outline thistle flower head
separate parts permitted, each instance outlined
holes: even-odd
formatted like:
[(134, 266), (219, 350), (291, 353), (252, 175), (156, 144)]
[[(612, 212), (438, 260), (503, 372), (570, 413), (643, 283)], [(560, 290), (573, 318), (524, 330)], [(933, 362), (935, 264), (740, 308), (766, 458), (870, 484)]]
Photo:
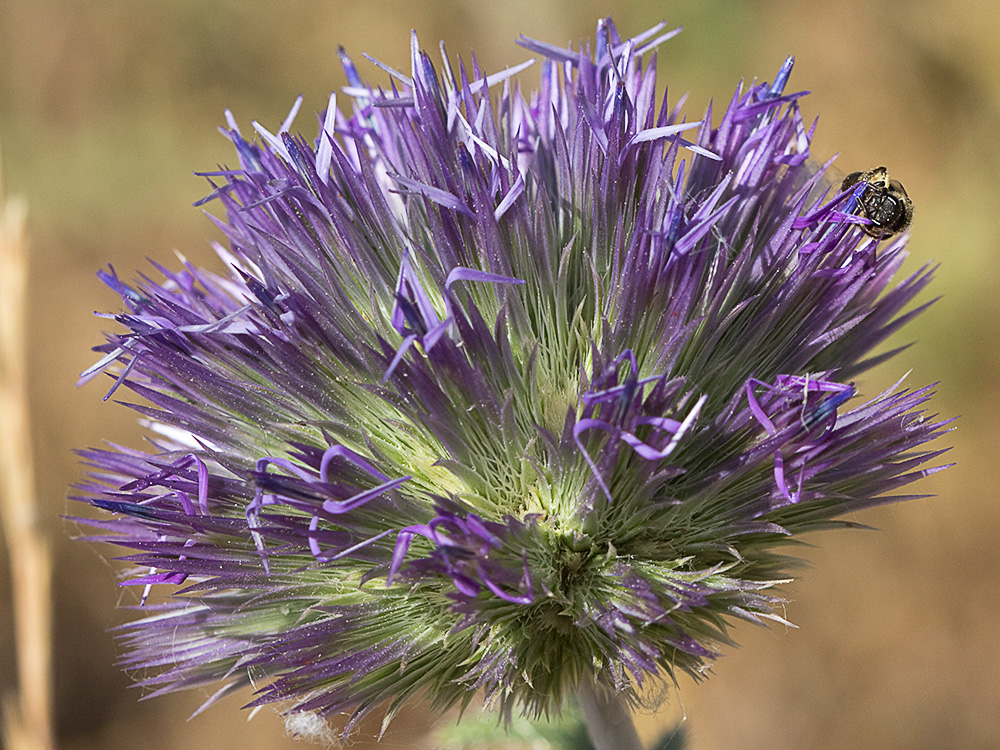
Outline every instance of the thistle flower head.
[(97, 538), (131, 548), (132, 586), (165, 588), (173, 595), (121, 629), (125, 664), (158, 692), (216, 684), (219, 695), (253, 683), (256, 704), (279, 700), (294, 711), (366, 713), (423, 693), (438, 707), (467, 702), (477, 688), (502, 711), (545, 712), (587, 680), (631, 697), (647, 679), (702, 673), (727, 643), (732, 622), (778, 620), (775, 586), (789, 577), (790, 562), (780, 551), (805, 531), (857, 525), (838, 517), (903, 497), (895, 491), (923, 474), (943, 424), (923, 415), (928, 389), (865, 394), (855, 378), (893, 353), (872, 351), (920, 309), (904, 309), (932, 277), (928, 267), (890, 285), (905, 256), (905, 237), (882, 242), (859, 229), (851, 192), (821, 191), (796, 93), (786, 93), (790, 59), (772, 82), (739, 87), (719, 120), (690, 123), (656, 91), (655, 47), (674, 34), (659, 27), (625, 41), (607, 19), (592, 47), (562, 49), (524, 38), (518, 42), (539, 58), (540, 86), (526, 94), (512, 80), (524, 65), (493, 75), (444, 57), (437, 68), (413, 39), (410, 75), (390, 70), (390, 87), (366, 84), (344, 52), (346, 109), (332, 97), (313, 141), (291, 133), (293, 113), (274, 134), (258, 124), (251, 140), (228, 118), (239, 165), (207, 174), (228, 246), (216, 248), (232, 272), (222, 277), (189, 263), (128, 285), (111, 270), (100, 274), (126, 306), (90, 374), (105, 369), (149, 424), (151, 448), (82, 450), (91, 470), (78, 495), (112, 515), (92, 522)]

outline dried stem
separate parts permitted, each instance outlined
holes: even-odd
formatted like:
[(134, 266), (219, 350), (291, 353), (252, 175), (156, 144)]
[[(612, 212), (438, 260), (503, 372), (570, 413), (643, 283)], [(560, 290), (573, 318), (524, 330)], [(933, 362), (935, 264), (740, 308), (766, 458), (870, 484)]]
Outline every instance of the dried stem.
[(9, 551), (18, 685), (18, 695), (3, 697), (3, 745), (14, 750), (48, 750), (54, 746), (52, 725), (51, 588), (51, 564), (50, 543), (36, 502), (27, 389), (26, 307), (27, 257), (24, 227), (27, 206), (20, 200), (4, 201), (0, 191), (0, 425), (0, 520)]
[(641, 750), (641, 745), (629, 713), (623, 703), (601, 687), (584, 680), (578, 689), (577, 696), (588, 732), (595, 750)]

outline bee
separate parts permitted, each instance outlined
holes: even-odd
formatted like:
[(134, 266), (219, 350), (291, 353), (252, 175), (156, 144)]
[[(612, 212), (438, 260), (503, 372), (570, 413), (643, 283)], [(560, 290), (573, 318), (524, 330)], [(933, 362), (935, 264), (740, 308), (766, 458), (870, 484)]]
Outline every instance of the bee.
[(859, 225), (867, 234), (877, 239), (884, 239), (903, 231), (910, 226), (913, 215), (913, 204), (900, 182), (890, 178), (886, 167), (880, 166), (868, 171), (851, 173), (844, 180), (841, 186), (841, 192), (851, 190), (861, 183), (867, 185), (858, 198), (854, 213), (869, 219), (872, 223)]

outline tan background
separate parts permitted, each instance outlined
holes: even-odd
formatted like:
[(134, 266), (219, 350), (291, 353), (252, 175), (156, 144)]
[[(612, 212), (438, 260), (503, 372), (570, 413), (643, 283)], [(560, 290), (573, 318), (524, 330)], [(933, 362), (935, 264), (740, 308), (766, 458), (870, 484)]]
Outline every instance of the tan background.
[[(1000, 37), (994, 0), (852, 1), (837, 2), (702, 0), (687, 2), (376, 0), (278, 2), (170, 0), (4, 0), (0, 5), (0, 141), (6, 189), (30, 201), (32, 402), (39, 494), (56, 540), (56, 684), (59, 737), (64, 748), (212, 748), (218, 750), (292, 747), (276, 714), (265, 710), (249, 722), (234, 698), (187, 722), (203, 695), (183, 694), (142, 702), (114, 666), (115, 648), (105, 629), (123, 621), (115, 603), (134, 601), (115, 587), (113, 569), (89, 546), (68, 542), (66, 487), (80, 475), (71, 448), (140, 438), (131, 412), (100, 401), (105, 384), (74, 388), (75, 375), (89, 365), (103, 324), (91, 312), (119, 307), (93, 273), (109, 261), (127, 278), (151, 256), (170, 264), (174, 247), (192, 259), (216, 265), (207, 243), (220, 235), (191, 203), (207, 191), (193, 171), (235, 161), (227, 141), (215, 131), (229, 106), (245, 129), (252, 118), (277, 127), (297, 93), (306, 96), (298, 124), (309, 135), (331, 89), (344, 84), (335, 55), (338, 43), (406, 70), (410, 27), (431, 51), (443, 37), (452, 55), (475, 53), (490, 72), (529, 56), (512, 43), (519, 32), (559, 44), (592, 37), (597, 17), (612, 10), (622, 33), (636, 33), (663, 19), (686, 30), (661, 50), (660, 71), (673, 99), (690, 90), (688, 114), (698, 117), (711, 96), (722, 107), (740, 77), (771, 79), (787, 52), (799, 57), (790, 88), (813, 90), (803, 105), (807, 119), (821, 115), (813, 153), (822, 159), (841, 151), (838, 166), (845, 172), (885, 163), (907, 187), (916, 204), (910, 271), (931, 258), (943, 264), (929, 295), (945, 296), (900, 339), (919, 343), (860, 384), (869, 393), (912, 367), (912, 385), (942, 380), (934, 407), (945, 415), (962, 415), (951, 455), (959, 465), (919, 486), (938, 497), (864, 514), (858, 519), (882, 530), (819, 535), (804, 580), (789, 588), (788, 616), (801, 630), (738, 628), (741, 647), (718, 661), (715, 676), (698, 687), (687, 681), (660, 714), (641, 719), (648, 734), (682, 708), (693, 750), (733, 748), (989, 748), (1000, 735), (1000, 575), (997, 458), (998, 428), (997, 276), (1000, 163)], [(0, 689), (11, 689), (13, 671), (7, 560), (0, 555)], [(392, 725), (383, 746), (408, 749), (429, 720), (419, 705)], [(366, 75), (382, 81), (380, 73), (361, 61)], [(378, 728), (373, 723), (357, 739), (367, 741)]]

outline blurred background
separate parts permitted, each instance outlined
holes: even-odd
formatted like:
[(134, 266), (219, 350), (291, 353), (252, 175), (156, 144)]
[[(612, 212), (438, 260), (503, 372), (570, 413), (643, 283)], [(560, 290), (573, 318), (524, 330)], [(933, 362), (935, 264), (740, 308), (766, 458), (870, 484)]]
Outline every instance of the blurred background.
[[(815, 535), (802, 579), (787, 588), (787, 615), (800, 629), (737, 627), (738, 648), (717, 661), (712, 678), (696, 685), (685, 679), (659, 708), (639, 718), (643, 737), (651, 738), (681, 719), (691, 750), (735, 748), (988, 748), (1000, 737), (1000, 553), (1000, 485), (996, 480), (1000, 409), (997, 280), (1000, 257), (1000, 24), (993, 0), (845, 0), (835, 3), (796, 0), (667, 2), (568, 0), (301, 0), (294, 2), (163, 0), (4, 0), (0, 5), (0, 159), (6, 193), (27, 198), (30, 251), (28, 361), (38, 501), (53, 544), (56, 729), (60, 748), (238, 749), (298, 747), (275, 712), (265, 709), (249, 720), (236, 696), (189, 720), (205, 694), (177, 694), (144, 702), (114, 665), (117, 650), (107, 630), (126, 618), (115, 606), (135, 603), (135, 591), (119, 591), (107, 551), (68, 540), (77, 529), (59, 516), (81, 512), (64, 498), (81, 473), (71, 450), (110, 440), (137, 445), (141, 435), (130, 410), (100, 402), (107, 385), (99, 379), (77, 390), (76, 375), (91, 364), (104, 322), (93, 311), (118, 311), (120, 302), (93, 275), (109, 262), (127, 279), (151, 257), (176, 267), (173, 251), (218, 269), (208, 243), (221, 235), (193, 204), (208, 189), (192, 172), (235, 162), (230, 145), (216, 130), (228, 106), (246, 133), (253, 118), (274, 130), (300, 92), (306, 99), (296, 124), (311, 138), (330, 91), (344, 85), (335, 50), (343, 43), (372, 81), (386, 77), (361, 59), (362, 51), (406, 71), (411, 27), (431, 52), (443, 38), (451, 55), (476, 56), (490, 73), (530, 57), (513, 43), (519, 33), (561, 45), (593, 37), (597, 17), (611, 13), (624, 37), (663, 20), (686, 29), (659, 51), (660, 81), (669, 83), (671, 100), (688, 91), (688, 118), (698, 119), (711, 98), (724, 107), (740, 78), (771, 80), (787, 53), (798, 56), (789, 90), (812, 90), (802, 105), (807, 121), (820, 116), (813, 153), (847, 172), (887, 164), (916, 203), (909, 272), (931, 259), (942, 264), (928, 295), (943, 297), (894, 343), (917, 343), (859, 384), (870, 395), (911, 369), (910, 386), (941, 381), (932, 407), (961, 420), (947, 440), (956, 466), (921, 483), (916, 491), (937, 496), (862, 514), (856, 519), (880, 530)], [(9, 559), (0, 554), (0, 690), (6, 696), (15, 687)], [(390, 727), (382, 747), (440, 747), (425, 707), (415, 705)], [(376, 721), (358, 733), (356, 748), (374, 741)], [(519, 79), (534, 86), (533, 70)]]

